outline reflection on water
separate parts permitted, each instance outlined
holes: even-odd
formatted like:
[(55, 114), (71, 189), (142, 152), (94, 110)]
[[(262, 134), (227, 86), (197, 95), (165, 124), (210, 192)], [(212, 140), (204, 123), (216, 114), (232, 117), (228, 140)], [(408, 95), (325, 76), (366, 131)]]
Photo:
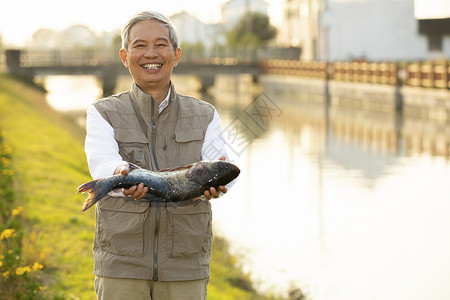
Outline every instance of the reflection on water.
[(47, 98), (48, 103), (57, 110), (65, 112), (83, 109), (102, 95), (102, 91), (96, 80), (96, 77), (87, 75), (83, 76), (66, 76), (56, 75), (54, 76), (46, 76), (43, 80), (45, 89), (48, 91)]
[[(260, 85), (238, 84), (223, 76), (221, 90), (217, 88), (204, 97), (215, 104), (220, 114), (224, 128), (247, 129), (252, 133), (239, 140), (226, 134), (231, 151), (230, 156), (236, 161), (242, 172), (237, 182), (224, 197), (213, 201), (214, 225), (217, 233), (229, 239), (235, 253), (242, 255), (244, 264), (261, 286), (278, 291), (285, 290), (292, 286), (299, 287), (314, 300), (379, 300), (450, 299), (450, 293), (450, 192), (447, 181), (450, 177), (449, 152), (450, 131), (447, 124), (423, 120), (407, 119), (388, 113), (375, 113), (334, 107), (326, 108), (324, 97), (296, 90), (294, 85), (281, 85), (269, 78)], [(253, 100), (261, 91), (280, 111), (260, 107), (257, 111), (263, 114), (266, 126), (262, 127), (251, 117), (246, 117)]]

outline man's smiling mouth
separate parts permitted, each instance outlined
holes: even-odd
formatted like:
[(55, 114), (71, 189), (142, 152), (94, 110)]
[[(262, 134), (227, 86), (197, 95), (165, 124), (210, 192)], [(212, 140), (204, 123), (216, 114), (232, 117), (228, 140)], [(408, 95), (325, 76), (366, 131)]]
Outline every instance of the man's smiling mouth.
[(160, 64), (145, 64), (140, 66), (142, 67), (142, 68), (150, 70), (153, 69), (159, 69), (163, 66)]

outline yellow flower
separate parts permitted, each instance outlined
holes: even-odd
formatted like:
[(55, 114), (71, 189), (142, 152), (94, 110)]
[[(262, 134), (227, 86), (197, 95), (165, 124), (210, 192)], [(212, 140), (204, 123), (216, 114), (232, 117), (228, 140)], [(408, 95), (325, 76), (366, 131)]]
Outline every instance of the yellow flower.
[(1, 164), (2, 162), (3, 167), (8, 167), (11, 163), (11, 159), (10, 159), (6, 157), (2, 157), (1, 160)]
[(2, 172), (3, 175), (8, 176), (13, 176), (14, 174), (14, 170), (10, 169), (12, 170), (4, 169)]
[(0, 267), (3, 266), (3, 262), (1, 260), (0, 263)]
[(26, 267), (18, 267), (15, 272), (18, 276), (22, 275), (27, 272), (30, 272), (31, 270), (29, 266), (24, 266)]
[(10, 272), (8, 271), (6, 271), (2, 273), (3, 277), (8, 277)]
[(5, 229), (0, 235), (0, 240), (6, 239), (12, 236), (15, 236), (15, 229)]
[(20, 215), (20, 214), (23, 210), (24, 208), (21, 206), (18, 207), (12, 210), (12, 216), (16, 216)]
[(41, 264), (37, 262), (35, 262), (33, 266), (32, 265), (32, 269), (35, 271), (38, 270), (43, 269), (44, 266)]
[(14, 170), (10, 169), (6, 169), (2, 170), (2, 175), (9, 176), (13, 176), (14, 174)]
[(25, 269), (21, 268), (17, 268), (15, 271), (16, 275), (20, 276), (21, 275), (22, 275), (26, 272)]
[(8, 154), (12, 153), (12, 149), (10, 145), (5, 143), (1, 146), (3, 147), (0, 147), (1, 152), (3, 152), (3, 154)]

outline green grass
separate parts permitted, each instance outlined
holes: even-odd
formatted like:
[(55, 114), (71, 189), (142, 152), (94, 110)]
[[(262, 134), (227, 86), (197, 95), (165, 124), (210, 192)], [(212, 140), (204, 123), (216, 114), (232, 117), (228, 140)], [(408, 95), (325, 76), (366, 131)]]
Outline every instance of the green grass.
[[(32, 243), (34, 248), (40, 249), (41, 261), (44, 265), (43, 274), (44, 293), (50, 297), (66, 299), (95, 299), (93, 288), (93, 270), (92, 248), (94, 236), (95, 217), (92, 209), (82, 214), (78, 212), (85, 196), (74, 193), (77, 186), (91, 179), (89, 174), (83, 149), (84, 131), (61, 114), (54, 111), (46, 104), (45, 95), (42, 90), (6, 75), (0, 74), (0, 126), (3, 138), (12, 148), (12, 167), (14, 171), (14, 188), (17, 204), (24, 206), (25, 233), (28, 243)], [(269, 299), (256, 293), (248, 276), (241, 271), (236, 260), (228, 253), (226, 241), (216, 237), (213, 242), (213, 255), (211, 269), (212, 274), (207, 298), (213, 300), (236, 299)]]
[(90, 179), (83, 151), (82, 131), (46, 105), (44, 93), (1, 74), (0, 81), (0, 124), (4, 139), (11, 146), (13, 155), (12, 167), (15, 171), (15, 189), (18, 200), (25, 208), (24, 213), (27, 220), (27, 233), (36, 232), (37, 237), (35, 241), (45, 255), (46, 288), (54, 295), (61, 295), (66, 298), (74, 296), (83, 299), (95, 299), (92, 289), (92, 251), (94, 219), (93, 211), (82, 214), (77, 213), (84, 196), (75, 194), (75, 188), (81, 183)]

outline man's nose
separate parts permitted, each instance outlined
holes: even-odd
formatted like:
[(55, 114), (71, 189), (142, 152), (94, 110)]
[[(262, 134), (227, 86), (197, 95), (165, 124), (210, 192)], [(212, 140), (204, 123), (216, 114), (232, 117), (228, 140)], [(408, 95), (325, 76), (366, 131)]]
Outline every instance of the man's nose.
[(157, 57), (158, 55), (158, 53), (156, 47), (152, 46), (148, 47), (147, 46), (146, 52), (145, 50), (144, 56), (149, 57)]

